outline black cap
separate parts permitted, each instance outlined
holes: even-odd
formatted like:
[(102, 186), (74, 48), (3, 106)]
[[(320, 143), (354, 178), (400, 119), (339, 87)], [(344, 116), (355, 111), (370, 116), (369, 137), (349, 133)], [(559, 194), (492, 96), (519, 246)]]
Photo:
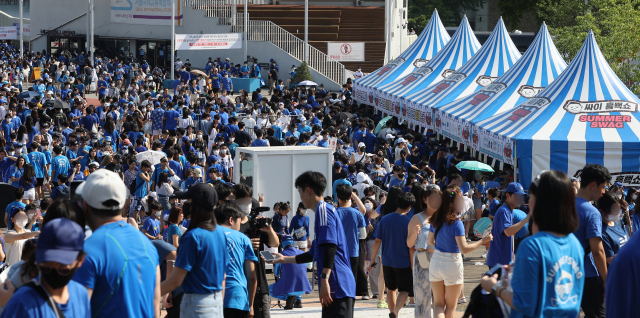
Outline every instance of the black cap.
[(218, 197), (217, 193), (212, 185), (207, 183), (198, 183), (189, 187), (187, 191), (176, 192), (175, 195), (178, 199), (192, 199), (192, 201), (206, 208), (211, 209), (215, 208), (218, 202)]

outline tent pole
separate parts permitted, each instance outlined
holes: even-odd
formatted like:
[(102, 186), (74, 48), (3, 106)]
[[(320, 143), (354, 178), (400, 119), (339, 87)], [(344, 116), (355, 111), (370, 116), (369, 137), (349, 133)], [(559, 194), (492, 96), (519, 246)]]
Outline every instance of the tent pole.
[(513, 162), (514, 176), (514, 182), (518, 182), (519, 176), (518, 171), (518, 167), (516, 147), (516, 141), (514, 138), (513, 145), (513, 154), (514, 158)]

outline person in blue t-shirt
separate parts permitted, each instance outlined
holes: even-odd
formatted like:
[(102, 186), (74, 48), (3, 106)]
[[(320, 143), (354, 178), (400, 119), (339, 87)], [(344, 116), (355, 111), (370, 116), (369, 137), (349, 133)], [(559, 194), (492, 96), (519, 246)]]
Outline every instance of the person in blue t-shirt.
[(136, 173), (135, 186), (135, 191), (131, 194), (133, 197), (130, 208), (129, 212), (129, 216), (140, 220), (143, 216), (139, 214), (143, 207), (143, 199), (148, 195), (150, 191), (151, 179), (149, 172), (151, 168), (151, 163), (145, 159), (140, 165), (140, 170)]
[(196, 317), (198, 312), (206, 312), (213, 317), (221, 317), (223, 310), (223, 301), (222, 297), (224, 277), (231, 260), (225, 244), (220, 244), (227, 241), (222, 226), (216, 226), (213, 210), (218, 203), (218, 196), (214, 188), (208, 184), (200, 183), (189, 188), (189, 190), (175, 193), (176, 197), (180, 199), (187, 199), (190, 205), (191, 219), (200, 223), (190, 224), (189, 229), (181, 238), (175, 265), (171, 275), (161, 285), (161, 294), (165, 294), (181, 286), (184, 292), (181, 305), (181, 314), (190, 317)]
[[(364, 205), (353, 191), (352, 187), (348, 185), (341, 185), (336, 188), (339, 207), (335, 209), (343, 227), (349, 251), (350, 263), (356, 283), (356, 295), (368, 298), (368, 291), (367, 278), (364, 269), (364, 252), (361, 256), (360, 250), (365, 250), (359, 246), (367, 236), (364, 216), (365, 210)], [(358, 209), (352, 207), (352, 201), (358, 208)]]
[(163, 116), (164, 120), (164, 129), (171, 131), (175, 131), (177, 127), (179, 118), (180, 116), (179, 112), (174, 109), (173, 107), (173, 103), (169, 102), (167, 102), (167, 111), (165, 111)]
[(521, 184), (513, 182), (506, 187), (506, 200), (504, 204), (498, 208), (493, 221), (492, 231), (493, 240), (489, 247), (486, 264), (490, 269), (497, 264), (501, 264), (505, 265), (510, 263), (513, 259), (513, 244), (512, 237), (529, 221), (530, 217), (526, 217), (516, 224), (513, 220), (513, 210), (517, 207), (521, 206), (524, 201), (525, 192)]
[[(514, 263), (510, 269), (513, 276), (501, 283), (496, 280), (497, 275), (483, 277), (481, 282), (482, 288), (512, 307), (510, 318), (578, 317), (580, 313), (580, 304), (583, 297), (583, 287), (585, 283), (584, 266), (584, 252), (578, 240), (572, 232), (578, 227), (579, 221), (575, 212), (574, 200), (575, 190), (570, 180), (564, 173), (557, 171), (549, 171), (534, 179), (529, 189), (529, 206), (532, 211), (532, 235), (523, 240), (518, 249)], [(610, 317), (626, 317), (616, 315)]]
[[(83, 251), (84, 237), (84, 230), (76, 222), (63, 218), (59, 218), (47, 222), (39, 236), (42, 240), (37, 245), (35, 253), (35, 263), (28, 264), (33, 268), (37, 267), (40, 274), (38, 282), (28, 282), (16, 291), (5, 307), (0, 317), (15, 318), (23, 317), (50, 318), (59, 316), (52, 306), (56, 306), (64, 317), (91, 317), (91, 311), (88, 290), (80, 284), (71, 280), (75, 271), (83, 266), (85, 261), (85, 255)], [(43, 295), (47, 295), (46, 299)]]
[(301, 202), (300, 202), (297, 208), (297, 212), (292, 218), (289, 227), (289, 232), (293, 238), (295, 247), (305, 252), (311, 245), (310, 238), (310, 232), (309, 227), (310, 221), (309, 216), (306, 216), (307, 210)]
[(254, 132), (256, 136), (256, 139), (252, 142), (250, 146), (253, 147), (268, 147), (270, 146), (269, 141), (263, 139), (264, 133), (264, 131), (260, 129), (258, 129), (254, 131)]
[[(404, 192), (398, 196), (397, 201), (398, 207), (395, 213), (390, 213), (386, 215), (377, 223), (373, 237), (375, 240), (372, 255), (376, 255), (381, 247), (382, 249), (381, 255), (385, 284), (389, 291), (387, 294), (387, 303), (391, 312), (389, 317), (397, 317), (408, 297), (413, 297), (413, 275), (409, 249), (407, 245), (408, 227), (410, 220), (407, 214), (411, 208), (415, 203), (415, 199), (412, 193)], [(371, 264), (368, 269), (371, 270)]]
[(429, 276), (433, 293), (433, 310), (435, 316), (443, 314), (452, 317), (456, 309), (459, 297), (462, 291), (464, 281), (463, 272), (462, 254), (466, 254), (491, 241), (494, 237), (490, 234), (476, 242), (466, 242), (464, 226), (460, 218), (466, 205), (461, 190), (457, 187), (448, 187), (442, 191), (442, 198), (440, 208), (434, 212), (429, 221), (431, 225), (428, 237), (428, 245), (435, 247), (435, 251), (430, 261)]
[(584, 266), (584, 292), (581, 305), (586, 317), (605, 317), (604, 297), (607, 272), (607, 262), (602, 240), (603, 235), (602, 228), (602, 214), (589, 202), (597, 202), (605, 192), (605, 188), (612, 178), (608, 169), (600, 165), (588, 164), (582, 169), (580, 189), (576, 195), (576, 209), (579, 221), (579, 228), (573, 232), (585, 251)]
[(319, 293), (323, 317), (353, 317), (356, 285), (350, 265), (349, 254), (344, 230), (334, 207), (324, 202), (323, 195), (327, 185), (326, 177), (318, 172), (308, 171), (298, 176), (294, 184), (305, 207), (315, 208), (315, 222), (314, 227), (315, 237), (309, 252), (294, 256), (285, 256), (275, 253), (276, 259), (272, 263), (307, 263), (316, 260), (320, 286)]
[(162, 240), (161, 227), (161, 223), (160, 219), (162, 215), (162, 207), (160, 203), (155, 201), (149, 204), (149, 211), (146, 212), (147, 216), (148, 216), (144, 222), (141, 228), (142, 233), (151, 240), (155, 240), (157, 239)]
[(274, 207), (274, 214), (271, 225), (274, 230), (280, 238), (284, 235), (290, 234), (288, 227), (288, 216), (287, 216), (290, 211), (290, 207), (288, 202), (284, 202), (282, 203), (277, 203)]
[(498, 189), (494, 188), (489, 188), (487, 191), (487, 198), (489, 202), (489, 218), (493, 219), (494, 216), (500, 203), (498, 199)]
[[(519, 245), (525, 237), (529, 235), (528, 227), (528, 223), (527, 223), (515, 234), (514, 239), (514, 254), (516, 253)], [(527, 213), (519, 209), (513, 209), (513, 223), (516, 224), (523, 220), (527, 217)]]
[(640, 275), (638, 274), (640, 261), (640, 235), (634, 234), (631, 238), (619, 252), (608, 267), (608, 274), (606, 282), (606, 317), (635, 317), (640, 310), (640, 302), (633, 300), (636, 295), (640, 294)]
[(602, 242), (605, 253), (606, 260), (608, 265), (612, 262), (614, 258), (619, 251), (629, 240), (629, 236), (625, 229), (620, 224), (621, 209), (619, 201), (610, 193), (605, 193), (597, 202), (598, 209), (602, 215), (603, 223), (603, 231)]
[(243, 217), (243, 214), (236, 204), (226, 202), (215, 208), (216, 220), (221, 227), (226, 239), (226, 247), (229, 254), (230, 261), (226, 273), (226, 278), (224, 300), (224, 317), (247, 317), (250, 312), (253, 313), (253, 304), (257, 287), (256, 264), (258, 260), (253, 251), (252, 245), (249, 237), (239, 231)]
[(67, 157), (62, 155), (62, 148), (58, 145), (54, 147), (53, 152), (55, 156), (51, 160), (51, 175), (53, 183), (57, 182), (58, 175), (68, 175), (68, 172), (71, 168), (69, 160)]
[(160, 302), (160, 287), (156, 282), (160, 281), (159, 257), (157, 251), (149, 240), (135, 227), (131, 226), (121, 219), (121, 211), (127, 199), (127, 190), (121, 178), (117, 173), (104, 169), (99, 169), (88, 176), (87, 180), (79, 185), (75, 192), (82, 197), (84, 211), (88, 225), (94, 233), (84, 242), (85, 260), (72, 279), (87, 288), (91, 299), (91, 317), (156, 317), (160, 315), (158, 303)]

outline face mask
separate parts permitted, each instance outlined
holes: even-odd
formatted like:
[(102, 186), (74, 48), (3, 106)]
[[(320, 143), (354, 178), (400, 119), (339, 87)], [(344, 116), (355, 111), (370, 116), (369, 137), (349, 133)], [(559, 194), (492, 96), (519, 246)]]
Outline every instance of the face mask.
[(632, 200), (636, 201), (635, 200), (637, 199), (637, 195), (635, 194), (632, 195)]
[(398, 174), (398, 178), (401, 179), (403, 179), (405, 175), (403, 174), (405, 173), (400, 173), (402, 174)]
[(33, 218), (35, 214), (36, 213), (30, 213), (29, 215), (28, 213), (28, 218), (30, 219), (34, 219)]
[[(609, 221), (615, 221), (619, 220), (620, 216), (620, 214), (610, 214), (606, 216), (606, 220)], [(622, 213), (622, 212), (623, 211), (619, 212)]]
[(238, 206), (243, 213), (243, 217), (249, 215), (250, 212), (252, 207), (252, 203), (248, 203), (250, 204), (242, 205), (238, 205)]
[(214, 150), (213, 154), (214, 152), (214, 155), (217, 155), (215, 156), (219, 155), (219, 150)]
[(200, 139), (204, 136), (202, 135), (197, 135), (197, 138)]
[(320, 132), (316, 132), (315, 135), (318, 136), (321, 134)]
[(366, 148), (367, 147), (362, 147), (361, 146), (360, 151), (365, 152)]
[(58, 289), (66, 286), (73, 277), (77, 269), (78, 268), (74, 268), (68, 275), (60, 275), (57, 270), (51, 269), (48, 273), (42, 273), (42, 272), (42, 268), (39, 267), (42, 277), (46, 283), (50, 285), (54, 289)]
[(374, 165), (378, 168), (379, 168), (382, 166), (378, 164)]
[(365, 206), (364, 204), (366, 211), (371, 211), (369, 210), (373, 209), (373, 204), (369, 203), (365, 203)]
[(155, 213), (156, 218), (160, 218), (162, 214), (162, 213), (163, 212), (159, 211)]
[(229, 140), (232, 144), (234, 142), (235, 138), (229, 138)]
[(10, 124), (11, 123), (11, 119), (7, 119), (5, 120), (7, 124)]
[(25, 224), (26, 226), (27, 220), (17, 220), (15, 223), (16, 227), (20, 228), (24, 228)]
[(618, 193), (615, 194), (617, 195), (615, 195), (618, 200), (620, 200), (622, 197), (622, 195)]

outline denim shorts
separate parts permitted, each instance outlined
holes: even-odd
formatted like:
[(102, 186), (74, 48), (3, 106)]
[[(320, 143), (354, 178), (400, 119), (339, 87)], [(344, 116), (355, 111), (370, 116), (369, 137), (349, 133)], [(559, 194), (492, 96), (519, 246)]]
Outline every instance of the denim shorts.
[(189, 294), (185, 293), (182, 299), (180, 311), (180, 318), (223, 318), (223, 301), (222, 292), (218, 291), (210, 294)]

